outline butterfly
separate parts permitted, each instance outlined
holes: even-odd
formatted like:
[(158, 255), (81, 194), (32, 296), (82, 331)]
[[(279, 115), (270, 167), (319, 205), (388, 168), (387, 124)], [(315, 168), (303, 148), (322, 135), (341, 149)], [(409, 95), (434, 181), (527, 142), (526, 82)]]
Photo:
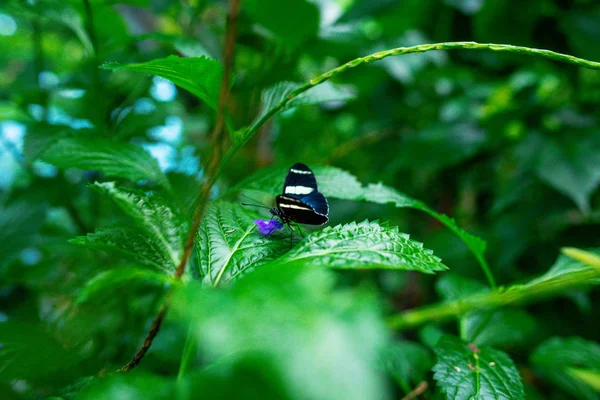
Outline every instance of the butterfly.
[(283, 194), (276, 196), (276, 207), (269, 209), (272, 215), (279, 218), (281, 222), (289, 226), (291, 222), (312, 225), (324, 225), (328, 220), (329, 207), (327, 200), (323, 194), (318, 191), (316, 179), (313, 172), (305, 164), (299, 163), (295, 163), (288, 171), (283, 188)]

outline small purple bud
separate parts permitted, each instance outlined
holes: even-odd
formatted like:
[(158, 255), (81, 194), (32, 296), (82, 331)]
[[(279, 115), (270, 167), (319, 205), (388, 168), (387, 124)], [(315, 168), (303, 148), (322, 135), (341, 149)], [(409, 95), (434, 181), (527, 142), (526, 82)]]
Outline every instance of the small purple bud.
[(276, 229), (281, 229), (283, 228), (283, 224), (281, 222), (274, 219), (268, 220), (262, 220), (258, 219), (253, 222), (258, 226), (260, 232), (265, 235), (267, 235), (271, 233)]

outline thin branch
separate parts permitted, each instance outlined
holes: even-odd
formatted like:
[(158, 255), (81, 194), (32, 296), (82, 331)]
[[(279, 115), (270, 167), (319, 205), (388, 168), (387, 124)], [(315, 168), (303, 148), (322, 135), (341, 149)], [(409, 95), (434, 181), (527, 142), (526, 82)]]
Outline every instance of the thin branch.
[(577, 288), (592, 285), (594, 281), (600, 278), (600, 268), (585, 268), (551, 278), (539, 278), (525, 285), (518, 285), (473, 295), (453, 301), (441, 302), (421, 307), (392, 316), (387, 322), (392, 329), (403, 330), (411, 329), (430, 322), (441, 322), (461, 316), (473, 311), (494, 309), (507, 306), (527, 304), (553, 295)]
[(424, 393), (428, 388), (428, 384), (426, 381), (422, 381), (409, 393), (404, 397), (403, 396), (402, 400), (410, 400), (414, 399)]
[[(184, 252), (175, 273), (175, 278), (180, 279), (183, 275), (194, 246), (195, 237), (200, 224), (213, 187), (216, 181), (220, 168), (222, 155), (226, 140), (226, 106), (228, 98), (235, 51), (236, 24), (240, 8), (240, 0), (229, 0), (227, 23), (224, 48), (224, 74), (220, 92), (219, 105), (217, 111), (217, 119), (212, 136), (213, 140), (213, 146), (211, 156), (209, 160), (206, 179), (200, 190), (199, 198), (194, 214), (192, 225), (188, 233), (184, 246)], [(137, 366), (141, 361), (152, 344), (167, 313), (169, 296), (167, 296), (143, 343), (132, 360), (118, 371), (126, 372)]]

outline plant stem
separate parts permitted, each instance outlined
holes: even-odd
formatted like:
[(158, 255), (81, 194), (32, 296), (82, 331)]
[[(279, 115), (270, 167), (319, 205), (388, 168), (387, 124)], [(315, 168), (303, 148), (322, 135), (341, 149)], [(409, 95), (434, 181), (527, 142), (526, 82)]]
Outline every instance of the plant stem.
[(177, 379), (177, 383), (181, 382), (190, 363), (192, 355), (195, 349), (195, 345), (193, 323), (190, 323), (187, 333), (182, 356), (178, 373)]
[(489, 310), (504, 306), (526, 304), (551, 295), (591, 284), (592, 280), (600, 278), (600, 269), (584, 268), (557, 277), (522, 285), (515, 285), (505, 289), (500, 289), (481, 294), (477, 294), (454, 301), (438, 303), (422, 307), (393, 316), (388, 321), (389, 326), (395, 329), (402, 330), (411, 329), (429, 322), (440, 322), (460, 316), (472, 311), (481, 310)]
[[(175, 279), (179, 280), (183, 276), (188, 261), (193, 249), (196, 235), (209, 199), (211, 190), (215, 183), (223, 165), (222, 155), (223, 143), (226, 139), (226, 121), (225, 108), (228, 98), (235, 51), (235, 37), (237, 18), (240, 7), (240, 0), (229, 0), (224, 52), (225, 71), (221, 87), (216, 123), (213, 133), (213, 147), (209, 161), (205, 180), (200, 190), (199, 198), (195, 210), (192, 225), (188, 233), (184, 246), (184, 251), (175, 273)], [(159, 330), (168, 308), (169, 295), (167, 296), (142, 345), (132, 360), (119, 371), (126, 372), (138, 365), (150, 347)]]

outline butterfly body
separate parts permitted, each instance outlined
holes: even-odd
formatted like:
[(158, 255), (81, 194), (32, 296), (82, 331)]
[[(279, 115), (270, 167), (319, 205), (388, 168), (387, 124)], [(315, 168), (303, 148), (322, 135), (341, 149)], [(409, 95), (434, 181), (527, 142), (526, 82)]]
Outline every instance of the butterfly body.
[(296, 163), (288, 171), (283, 188), (283, 194), (276, 196), (276, 206), (270, 210), (273, 215), (278, 217), (284, 223), (288, 224), (292, 222), (311, 225), (321, 225), (327, 222), (329, 209), (328, 203), (324, 195), (318, 191), (316, 179), (312, 171), (305, 165), (301, 163)]

